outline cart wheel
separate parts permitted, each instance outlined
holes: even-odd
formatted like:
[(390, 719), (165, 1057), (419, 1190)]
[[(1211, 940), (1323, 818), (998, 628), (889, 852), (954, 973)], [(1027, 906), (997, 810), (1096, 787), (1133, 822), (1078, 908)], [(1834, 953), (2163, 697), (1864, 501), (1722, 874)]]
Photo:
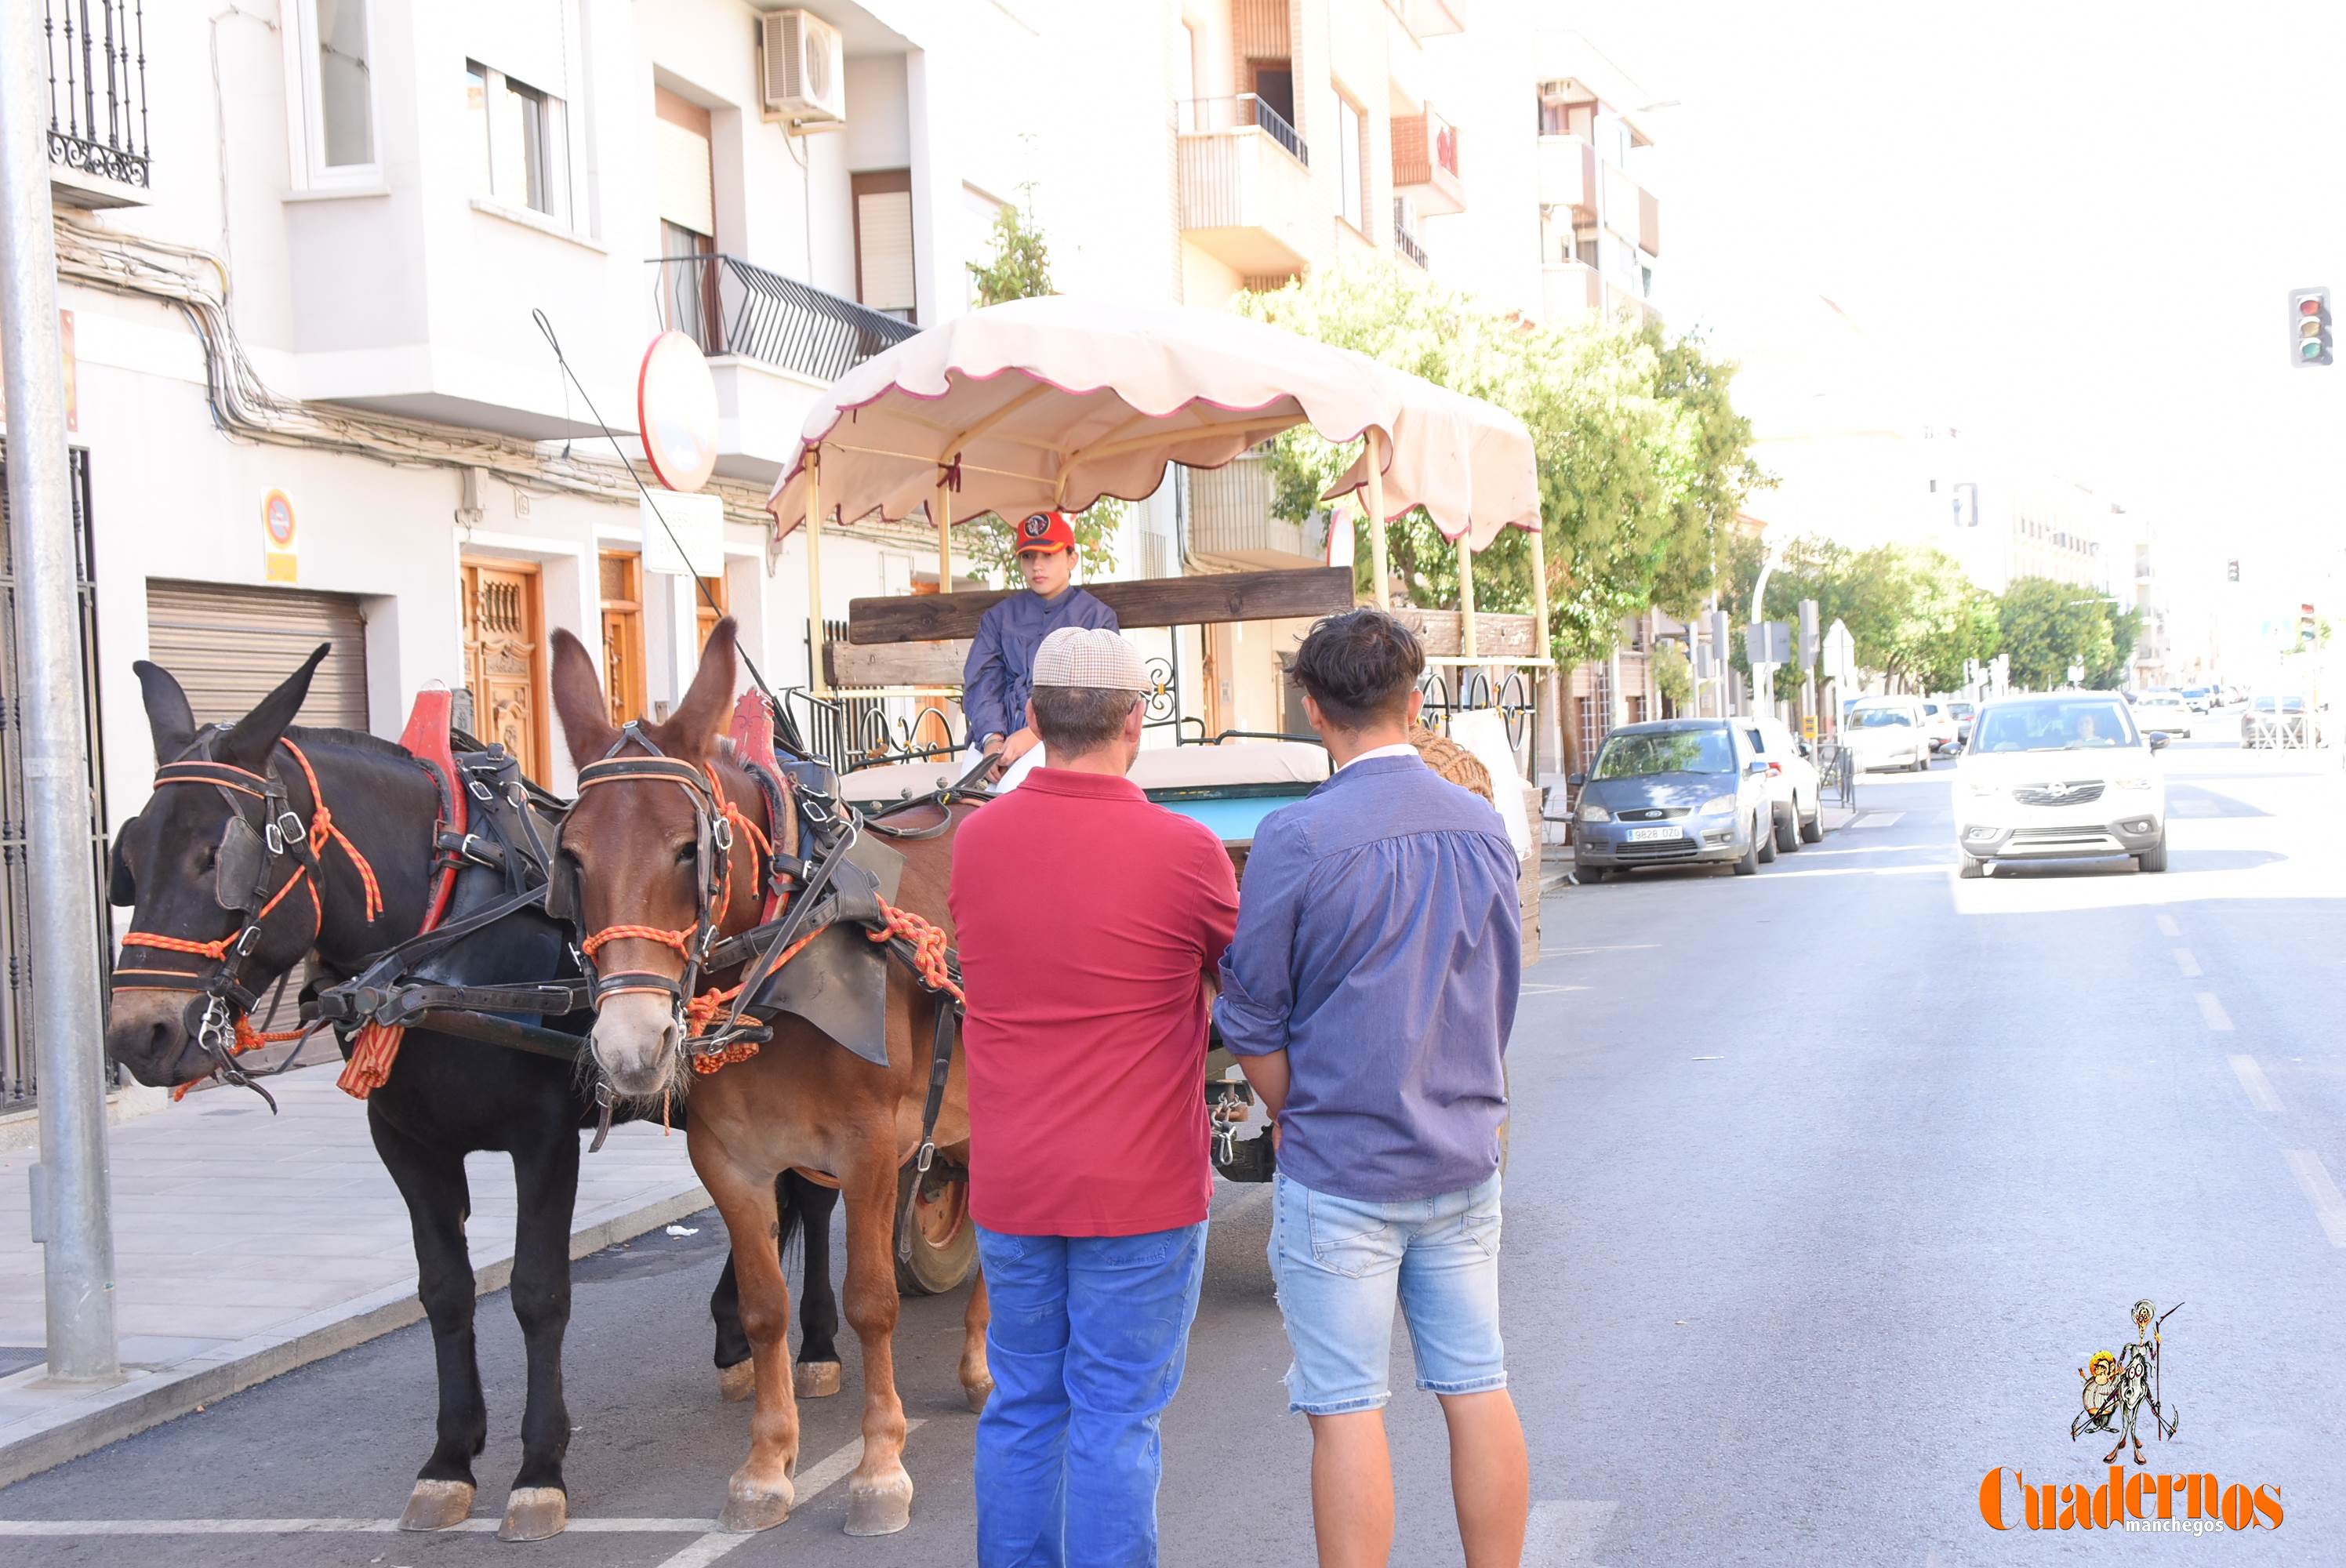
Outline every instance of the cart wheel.
[[(908, 1164), (900, 1174), (896, 1228), (896, 1281), (901, 1296), (929, 1296), (952, 1290), (968, 1278), (976, 1262), (976, 1227), (968, 1216), (966, 1171), (939, 1162), (923, 1177)], [(904, 1243), (910, 1236), (909, 1256)]]

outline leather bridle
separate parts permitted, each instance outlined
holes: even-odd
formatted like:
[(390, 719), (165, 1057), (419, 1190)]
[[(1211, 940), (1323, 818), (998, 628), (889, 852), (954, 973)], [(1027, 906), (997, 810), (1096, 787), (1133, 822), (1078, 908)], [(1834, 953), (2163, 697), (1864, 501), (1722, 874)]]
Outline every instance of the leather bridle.
[[(202, 1048), (226, 1071), (233, 1056), (266, 1042), (245, 1021), (260, 1003), (260, 992), (245, 979), (244, 970), (270, 917), (299, 886), (307, 890), (312, 908), (312, 928), (298, 952), (314, 947), (323, 929), (321, 851), (329, 842), (339, 846), (360, 875), (364, 919), (371, 924), (383, 911), (380, 885), (367, 859), (334, 823), (314, 769), (297, 743), (281, 737), (277, 743), (299, 764), (309, 792), (311, 811), (306, 823), (291, 804), (287, 786), (273, 766), (263, 774), (217, 760), (207, 753), (219, 731), (214, 729), (156, 771), (154, 788), (208, 786), (218, 792), (230, 809), (216, 867), (215, 898), (221, 907), (242, 913), (243, 923), (228, 937), (210, 942), (136, 930), (124, 934), (124, 954), (135, 948), (211, 959), (209, 971), (148, 964), (117, 964), (113, 990), (187, 993), (191, 999), (189, 1025)], [(272, 890), (278, 862), (291, 860), (294, 869)], [(246, 810), (247, 799), (260, 802), (259, 827)], [(236, 862), (250, 861), (249, 877), (238, 877)], [(142, 977), (132, 984), (120, 983), (125, 975)]]
[[(682, 789), (692, 805), (696, 830), (695, 920), (691, 926), (669, 929), (638, 923), (615, 923), (592, 932), (577, 944), (594, 1005), (611, 995), (642, 992), (668, 996), (683, 1033), (686, 1015), (734, 891), (731, 860), (737, 831), (753, 847), (765, 879), (776, 876), (771, 840), (725, 793), (714, 768), (668, 756), (632, 721), (603, 758), (578, 769), (579, 793), (591, 788), (619, 783), (663, 783)], [(604, 970), (595, 962), (605, 946), (618, 941), (645, 941), (673, 950), (683, 962), (682, 973), (673, 976), (638, 968)], [(553, 874), (573, 885), (555, 898), (549, 909), (574, 920), (580, 919), (576, 865), (563, 864)], [(631, 742), (644, 748), (644, 755), (620, 755)]]

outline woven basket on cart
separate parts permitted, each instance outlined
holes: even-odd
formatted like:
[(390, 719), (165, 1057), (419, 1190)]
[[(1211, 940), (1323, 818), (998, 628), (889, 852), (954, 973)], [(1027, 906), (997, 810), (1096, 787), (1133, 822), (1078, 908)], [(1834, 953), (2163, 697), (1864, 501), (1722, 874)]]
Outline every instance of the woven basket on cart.
[(1416, 727), (1408, 738), (1423, 759), (1441, 777), (1471, 790), (1496, 805), (1494, 784), (1486, 766), (1465, 748), (1430, 728)]

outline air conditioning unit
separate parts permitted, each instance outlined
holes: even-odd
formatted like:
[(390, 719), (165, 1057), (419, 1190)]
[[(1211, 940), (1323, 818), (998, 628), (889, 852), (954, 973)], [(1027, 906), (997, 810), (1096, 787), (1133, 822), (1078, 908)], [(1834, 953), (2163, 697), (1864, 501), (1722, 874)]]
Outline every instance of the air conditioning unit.
[(760, 19), (763, 101), (767, 116), (807, 127), (841, 126), (845, 120), (843, 46), (837, 28), (801, 7), (765, 13)]

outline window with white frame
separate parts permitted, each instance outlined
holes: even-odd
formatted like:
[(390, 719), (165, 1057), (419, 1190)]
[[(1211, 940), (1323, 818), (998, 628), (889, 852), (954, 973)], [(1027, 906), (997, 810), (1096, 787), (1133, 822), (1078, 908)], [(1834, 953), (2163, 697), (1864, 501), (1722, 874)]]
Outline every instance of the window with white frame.
[(373, 89), (370, 0), (290, 0), (284, 10), (290, 128), (297, 189), (375, 184), (381, 178)]
[(469, 60), (465, 65), (470, 159), (475, 194), (511, 207), (530, 209), (566, 227), (571, 219), (567, 107), (561, 98), (495, 68)]
[(1365, 235), (1365, 168), (1363, 119), (1360, 110), (1340, 94), (1336, 99), (1339, 165), (1340, 214), (1356, 231)]

